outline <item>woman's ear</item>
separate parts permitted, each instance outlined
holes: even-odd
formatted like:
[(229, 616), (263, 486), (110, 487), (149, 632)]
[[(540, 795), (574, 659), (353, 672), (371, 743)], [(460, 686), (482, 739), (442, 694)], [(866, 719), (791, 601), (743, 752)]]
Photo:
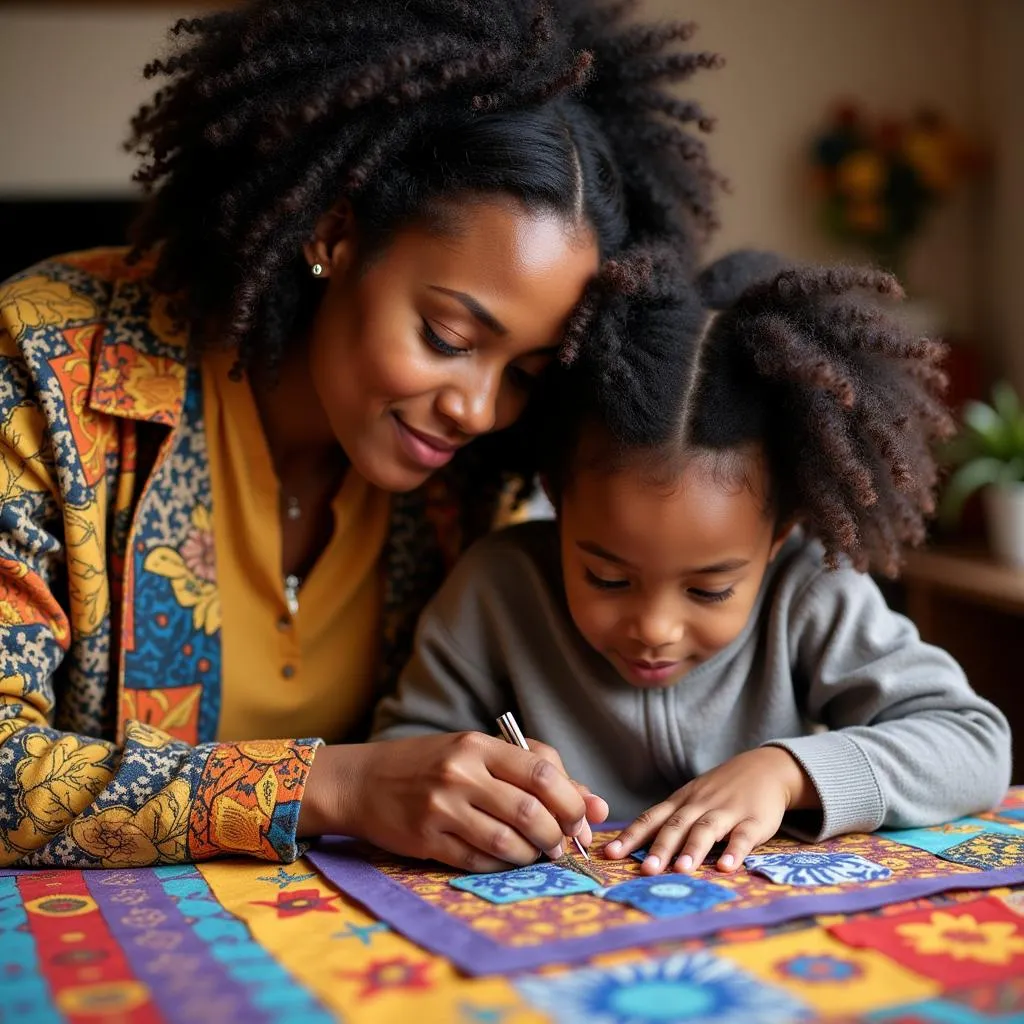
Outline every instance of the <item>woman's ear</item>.
[(310, 267), (320, 266), (316, 276), (322, 278), (345, 273), (354, 265), (356, 257), (356, 227), (353, 209), (348, 199), (342, 199), (318, 220), (312, 236), (303, 246), (304, 255)]

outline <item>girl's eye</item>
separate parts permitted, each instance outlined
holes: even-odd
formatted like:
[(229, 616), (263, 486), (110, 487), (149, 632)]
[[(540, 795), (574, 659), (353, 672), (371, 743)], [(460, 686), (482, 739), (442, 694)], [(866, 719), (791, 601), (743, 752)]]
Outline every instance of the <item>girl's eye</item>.
[(694, 588), (689, 589), (689, 593), (698, 600), (707, 603), (716, 603), (725, 601), (732, 597), (734, 593), (734, 588), (730, 587), (722, 591), (711, 591)]
[(587, 583), (598, 589), (609, 590), (622, 589), (628, 587), (630, 581), (623, 579), (608, 580), (598, 576), (588, 568), (584, 570)]
[(422, 320), (422, 327), (424, 340), (432, 347), (444, 356), (459, 356), (469, 354), (469, 349), (451, 345), (443, 339), (437, 334), (426, 320)]

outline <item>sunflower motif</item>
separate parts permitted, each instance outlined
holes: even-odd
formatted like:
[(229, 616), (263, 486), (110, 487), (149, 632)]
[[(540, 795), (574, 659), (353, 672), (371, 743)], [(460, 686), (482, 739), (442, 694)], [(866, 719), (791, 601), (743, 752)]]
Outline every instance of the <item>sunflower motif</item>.
[(909, 923), (897, 927), (896, 932), (912, 945), (916, 953), (923, 955), (947, 955), (958, 961), (972, 961), (992, 965), (1006, 965), (1016, 956), (1024, 953), (1024, 935), (1016, 921), (979, 921), (971, 914), (955, 914), (937, 910), (928, 922)]

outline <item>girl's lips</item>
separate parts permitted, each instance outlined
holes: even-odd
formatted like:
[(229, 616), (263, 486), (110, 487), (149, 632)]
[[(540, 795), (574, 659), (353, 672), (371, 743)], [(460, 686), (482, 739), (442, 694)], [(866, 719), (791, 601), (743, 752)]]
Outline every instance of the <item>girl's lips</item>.
[(671, 677), (676, 671), (681, 663), (677, 661), (663, 661), (653, 662), (642, 660), (626, 659), (626, 663), (632, 675), (645, 682), (652, 683), (660, 682)]
[(449, 462), (458, 450), (459, 447), (432, 435), (426, 434), (413, 428), (404, 422), (397, 414), (393, 414), (399, 441), (407, 455), (416, 463), (430, 469), (439, 468)]

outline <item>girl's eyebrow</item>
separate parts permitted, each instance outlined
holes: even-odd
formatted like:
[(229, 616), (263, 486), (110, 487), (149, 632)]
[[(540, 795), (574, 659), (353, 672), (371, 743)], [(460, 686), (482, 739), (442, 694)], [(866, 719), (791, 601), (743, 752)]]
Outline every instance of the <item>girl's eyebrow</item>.
[(710, 565), (685, 571), (688, 574), (709, 574), (733, 572), (750, 565), (749, 559), (734, 558)]
[(588, 541), (577, 541), (576, 544), (579, 549), (609, 562), (629, 568), (636, 568), (629, 561), (611, 552), (594, 542)]
[[(679, 575), (694, 575), (727, 573), (736, 571), (750, 565), (750, 560), (741, 558), (733, 558), (705, 566), (683, 570)], [(577, 541), (576, 546), (581, 550), (609, 562), (628, 568), (636, 568), (633, 564), (596, 543), (589, 541)]]
[(466, 293), (436, 285), (428, 285), (430, 289), (454, 298), (462, 304), (478, 322), (493, 333), (500, 335), (508, 335), (508, 329), (488, 310), (474, 297)]

